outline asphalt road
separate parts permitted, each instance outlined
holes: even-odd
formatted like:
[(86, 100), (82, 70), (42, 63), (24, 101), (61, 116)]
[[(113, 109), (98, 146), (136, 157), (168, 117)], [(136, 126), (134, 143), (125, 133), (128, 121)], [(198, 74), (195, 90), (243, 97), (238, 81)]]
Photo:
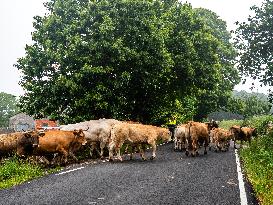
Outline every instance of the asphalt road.
[[(55, 205), (62, 204), (87, 204), (140, 205), (165, 204), (197, 205), (240, 205), (240, 198), (234, 150), (232, 148), (227, 152), (217, 153), (210, 151), (205, 156), (201, 151), (198, 157), (188, 157), (183, 153), (173, 151), (173, 142), (159, 147), (158, 146), (157, 157), (155, 160), (142, 161), (138, 156), (130, 161), (127, 155), (124, 162), (104, 162), (100, 160), (86, 164), (79, 164), (62, 171), (58, 174), (54, 174), (8, 189), (0, 191), (0, 204), (21, 204), (32, 205), (51, 204)], [(147, 156), (151, 156), (151, 151), (148, 149)], [(250, 199), (249, 204), (253, 204)]]

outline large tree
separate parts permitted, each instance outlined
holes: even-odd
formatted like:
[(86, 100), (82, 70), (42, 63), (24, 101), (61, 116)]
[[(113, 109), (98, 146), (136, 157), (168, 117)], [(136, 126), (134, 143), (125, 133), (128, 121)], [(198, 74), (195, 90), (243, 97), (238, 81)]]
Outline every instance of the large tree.
[[(216, 13), (210, 10), (203, 8), (196, 8), (195, 11), (200, 18), (205, 22), (206, 26), (211, 32), (214, 38), (216, 38), (218, 42), (216, 50), (217, 59), (219, 64), (217, 65), (219, 66), (215, 72), (215, 77), (209, 81), (211, 85), (205, 89), (203, 89), (203, 93), (199, 96), (198, 101), (199, 102), (198, 109), (199, 117), (205, 117), (207, 113), (208, 113), (216, 110), (214, 109), (226, 107), (229, 98), (231, 98), (232, 94), (231, 90), (233, 89), (234, 85), (239, 84), (240, 80), (237, 69), (234, 68), (236, 53), (233, 43), (231, 42), (232, 38), (231, 33), (227, 29), (226, 22), (221, 19)], [(211, 100), (203, 100), (207, 98)], [(207, 52), (204, 49), (203, 52)], [(218, 74), (220, 69), (220, 75)], [(208, 112), (203, 112), (205, 110)]]
[(183, 4), (178, 1), (148, 0), (104, 0), (100, 1), (74, 0), (52, 0), (46, 4), (49, 14), (43, 17), (35, 16), (34, 29), (32, 36), (34, 43), (26, 47), (26, 56), (19, 59), (16, 67), (23, 72), (21, 83), (26, 92), (20, 99), (22, 109), (32, 115), (41, 116), (49, 115), (64, 121), (77, 121), (101, 117), (138, 120), (148, 123), (162, 123), (167, 115), (175, 112), (181, 119), (190, 118), (196, 116), (200, 118), (220, 106), (219, 99), (226, 97), (236, 83), (227, 73), (227, 69), (222, 55), (223, 41), (215, 36), (212, 28), (208, 29), (205, 22), (192, 8), (189, 4)]
[(9, 118), (18, 113), (19, 109), (17, 106), (17, 102), (18, 104), (16, 97), (13, 95), (2, 92), (0, 94), (0, 127), (8, 127), (9, 123)]
[(273, 86), (273, 45), (273, 40), (272, 36), (273, 30), (273, 24), (272, 26), (273, 18), (272, 14), (273, 12), (273, 0), (264, 0), (261, 6), (262, 7), (254, 6), (250, 8), (254, 14), (249, 17), (246, 22), (237, 23), (238, 27), (235, 32), (236, 36), (236, 46), (239, 51), (239, 58), (238, 67), (242, 74), (253, 78), (260, 81), (263, 85)]

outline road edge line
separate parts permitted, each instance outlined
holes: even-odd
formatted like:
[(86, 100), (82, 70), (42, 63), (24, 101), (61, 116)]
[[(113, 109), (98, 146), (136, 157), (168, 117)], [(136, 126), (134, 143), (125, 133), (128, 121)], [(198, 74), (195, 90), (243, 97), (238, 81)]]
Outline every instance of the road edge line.
[(239, 187), (240, 195), (241, 205), (248, 205), (246, 193), (243, 179), (243, 174), (242, 174), (240, 162), (238, 154), (237, 149), (235, 149), (235, 153), (237, 168), (238, 177)]
[(82, 167), (77, 168), (66, 171), (65, 171), (55, 174), (56, 176), (68, 173), (79, 170), (84, 168), (86, 168), (82, 166)]

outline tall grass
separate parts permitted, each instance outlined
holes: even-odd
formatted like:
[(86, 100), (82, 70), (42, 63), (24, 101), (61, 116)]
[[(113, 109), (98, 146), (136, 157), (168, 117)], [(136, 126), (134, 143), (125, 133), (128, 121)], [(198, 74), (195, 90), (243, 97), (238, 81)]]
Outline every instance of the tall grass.
[(253, 187), (253, 188), (257, 195), (257, 197), (262, 205), (273, 205), (273, 134), (266, 136), (261, 136), (253, 141), (251, 146), (240, 150), (240, 155), (243, 161), (243, 166), (246, 171), (247, 176)]
[(273, 121), (273, 116), (269, 115), (263, 116), (258, 116), (243, 120), (238, 120), (224, 121), (220, 122), (220, 127), (228, 129), (233, 125), (247, 126), (256, 128), (258, 132), (258, 136), (254, 139), (249, 147), (245, 147), (240, 149), (240, 157), (243, 163), (242, 163), (244, 171), (248, 179), (251, 183), (258, 199), (261, 205), (273, 205), (273, 133), (268, 134), (267, 125), (269, 121)]
[(6, 160), (0, 164), (0, 189), (8, 188), (12, 186), (17, 185), (30, 180), (33, 179), (43, 176), (48, 173), (58, 170), (58, 168), (56, 169), (47, 170), (37, 165), (35, 165), (23, 160), (21, 160), (15, 157)]

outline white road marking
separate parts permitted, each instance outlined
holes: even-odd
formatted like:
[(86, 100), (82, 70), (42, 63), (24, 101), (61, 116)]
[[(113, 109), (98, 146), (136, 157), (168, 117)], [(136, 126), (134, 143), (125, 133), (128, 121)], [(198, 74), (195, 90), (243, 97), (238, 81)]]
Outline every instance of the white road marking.
[(79, 170), (84, 168), (86, 167), (81, 167), (77, 168), (70, 170), (62, 172), (55, 174), (56, 176), (59, 175), (65, 174), (68, 173)]
[(241, 170), (240, 161), (238, 156), (237, 149), (235, 149), (235, 153), (237, 168), (238, 177), (239, 185), (240, 195), (241, 205), (248, 205), (247, 198), (246, 194), (245, 189), (243, 178), (243, 176)]

